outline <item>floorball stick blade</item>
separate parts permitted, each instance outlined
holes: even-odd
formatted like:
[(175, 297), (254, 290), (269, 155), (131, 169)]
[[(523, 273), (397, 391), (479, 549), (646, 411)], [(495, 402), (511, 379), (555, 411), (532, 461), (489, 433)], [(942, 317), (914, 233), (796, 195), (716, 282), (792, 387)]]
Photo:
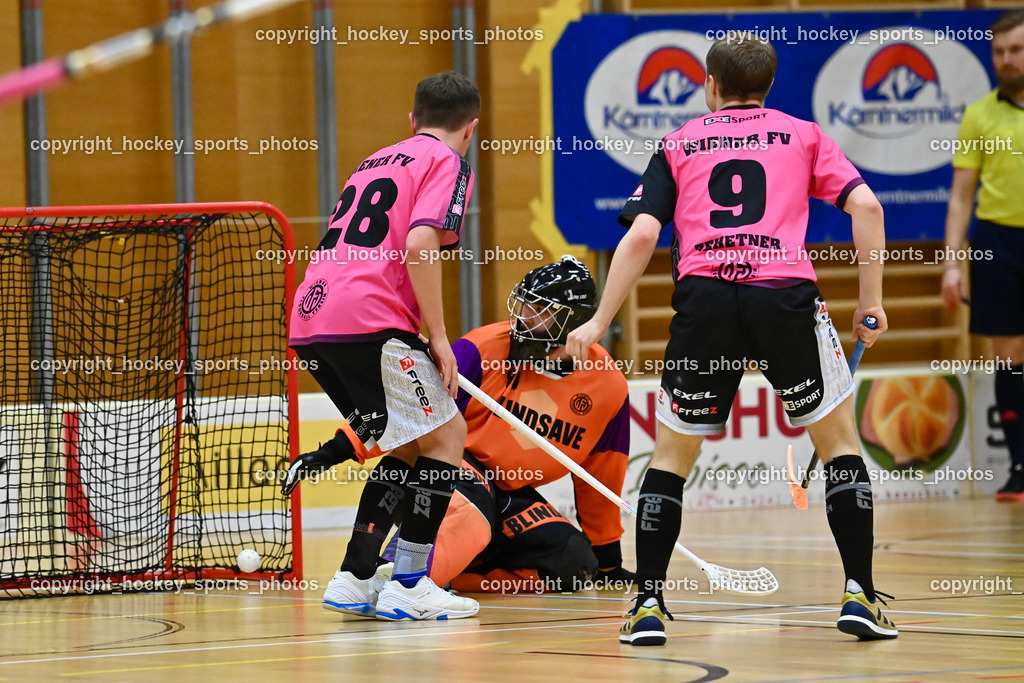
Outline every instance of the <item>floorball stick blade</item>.
[(789, 485), (791, 494), (794, 504), (797, 508), (802, 510), (808, 508), (807, 495), (807, 491), (795, 476), (793, 466), (793, 450), (792, 445), (789, 445), (787, 451), (787, 461)]

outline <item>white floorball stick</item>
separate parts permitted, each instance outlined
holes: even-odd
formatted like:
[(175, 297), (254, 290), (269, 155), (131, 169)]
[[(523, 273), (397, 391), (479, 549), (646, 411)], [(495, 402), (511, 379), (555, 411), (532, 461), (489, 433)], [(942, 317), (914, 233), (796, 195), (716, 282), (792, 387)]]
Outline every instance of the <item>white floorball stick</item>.
[(69, 81), (84, 77), (92, 73), (105, 71), (148, 55), (157, 45), (173, 42), (200, 32), (214, 25), (238, 22), (294, 4), (300, 0), (224, 0), (216, 4), (202, 7), (190, 12), (184, 12), (152, 26), (136, 29), (60, 56), (56, 56), (0, 76), (0, 102), (29, 97)]
[[(471, 382), (459, 374), (459, 386), (474, 398), (526, 437), (535, 445), (593, 487), (606, 498), (634, 516), (638, 516), (638, 511), (592, 476), (577, 463), (564, 454)], [(764, 567), (750, 571), (732, 569), (705, 562), (677, 541), (674, 548), (684, 555), (707, 575), (713, 590), (752, 595), (766, 595), (775, 592), (780, 585), (772, 573)]]

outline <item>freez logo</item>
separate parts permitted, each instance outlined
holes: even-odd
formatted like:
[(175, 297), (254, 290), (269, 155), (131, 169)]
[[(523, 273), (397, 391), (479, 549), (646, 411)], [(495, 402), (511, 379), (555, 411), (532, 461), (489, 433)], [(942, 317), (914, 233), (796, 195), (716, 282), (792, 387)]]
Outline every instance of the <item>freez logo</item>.
[(842, 349), (840, 344), (836, 336), (835, 331), (833, 326), (829, 322), (828, 328), (828, 332), (830, 341), (837, 359), (842, 359)]
[(641, 514), (641, 528), (646, 531), (653, 531), (656, 529), (655, 524), (660, 521), (658, 516), (662, 509), (662, 499), (660, 496), (649, 495), (645, 496)]
[(399, 361), (402, 368), (415, 386), (414, 392), (420, 403), (423, 411), (426, 416), (432, 415), (433, 410), (422, 383), (415, 371), (411, 369), (415, 364), (415, 361), (408, 356)]
[(697, 416), (700, 415), (714, 415), (718, 414), (718, 406), (713, 406), (701, 408), (679, 408), (677, 403), (673, 402), (673, 412), (680, 416), (687, 415)]

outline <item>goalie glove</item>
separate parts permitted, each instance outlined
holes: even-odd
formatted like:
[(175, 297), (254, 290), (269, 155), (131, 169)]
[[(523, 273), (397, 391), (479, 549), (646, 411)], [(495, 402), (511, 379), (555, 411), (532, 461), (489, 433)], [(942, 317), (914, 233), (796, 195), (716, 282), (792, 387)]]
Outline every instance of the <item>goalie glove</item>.
[(285, 479), (281, 488), (282, 495), (289, 496), (302, 480), (317, 477), (335, 465), (350, 460), (356, 461), (360, 460), (345, 430), (339, 429), (333, 439), (322, 445), (318, 450), (304, 454), (291, 463)]
[(629, 584), (636, 582), (636, 574), (622, 567), (622, 558), (620, 542), (616, 541), (611, 543), (592, 547), (598, 562), (598, 568), (594, 576), (595, 587), (624, 588)]
[(598, 569), (595, 573), (594, 582), (596, 588), (606, 588), (625, 589), (636, 582), (636, 574), (620, 566), (607, 570)]

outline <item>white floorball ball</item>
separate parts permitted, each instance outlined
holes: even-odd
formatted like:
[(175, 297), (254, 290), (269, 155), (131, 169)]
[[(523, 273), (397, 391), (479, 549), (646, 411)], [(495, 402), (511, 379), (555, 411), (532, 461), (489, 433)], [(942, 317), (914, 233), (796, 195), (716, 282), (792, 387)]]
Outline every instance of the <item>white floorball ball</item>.
[(238, 566), (243, 573), (251, 573), (259, 570), (261, 558), (258, 553), (252, 549), (245, 549), (240, 552), (237, 558), (237, 562)]

